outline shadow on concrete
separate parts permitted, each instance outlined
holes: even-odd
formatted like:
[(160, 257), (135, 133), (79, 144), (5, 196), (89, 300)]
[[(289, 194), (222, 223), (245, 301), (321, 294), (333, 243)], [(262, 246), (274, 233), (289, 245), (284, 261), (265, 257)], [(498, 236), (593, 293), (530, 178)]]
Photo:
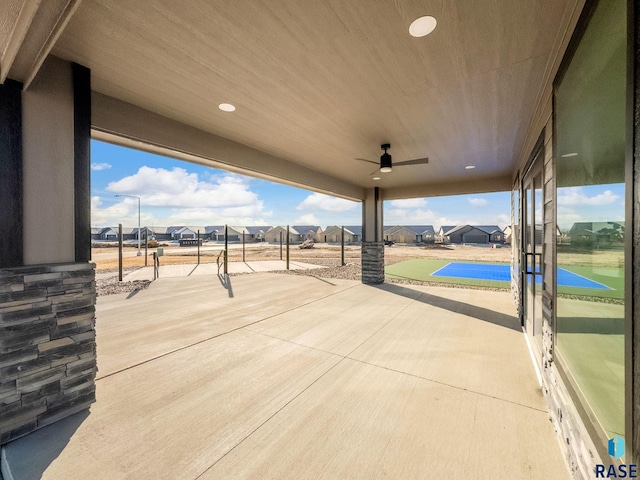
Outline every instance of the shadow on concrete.
[[(516, 316), (509, 315), (486, 308), (431, 294), (414, 290), (398, 285), (386, 283), (375, 287), (386, 291), (430, 305), (457, 313), (463, 314), (490, 323), (517, 331), (521, 333), (521, 328), (520, 323)], [(478, 290), (479, 296), (483, 293)]]
[(230, 278), (231, 277), (227, 274), (218, 274), (218, 278), (221, 284), (228, 292), (228, 294), (229, 298), (233, 298), (234, 296), (233, 290)]
[(129, 294), (126, 298), (126, 300), (130, 299), (140, 292), (141, 291), (140, 289), (136, 289), (129, 293)]
[(337, 284), (331, 282), (323, 278), (311, 275), (308, 275), (312, 278), (316, 278), (315, 279), (323, 282), (333, 286), (336, 286)]
[(187, 276), (191, 276), (195, 271), (198, 268), (199, 264), (196, 264), (192, 270), (187, 274)]
[(7, 478), (21, 479), (34, 478), (41, 478), (49, 467), (59, 456), (65, 448), (73, 435), (90, 414), (89, 408), (77, 413), (34, 432), (3, 447), (3, 463), (2, 468)]

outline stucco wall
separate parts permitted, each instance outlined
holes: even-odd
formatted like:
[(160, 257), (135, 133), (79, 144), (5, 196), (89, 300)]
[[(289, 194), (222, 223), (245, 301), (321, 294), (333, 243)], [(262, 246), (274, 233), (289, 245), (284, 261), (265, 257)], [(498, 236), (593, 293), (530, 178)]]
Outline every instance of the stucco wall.
[(74, 186), (74, 108), (71, 64), (50, 56), (28, 91), (22, 93), (23, 111), (23, 184), (24, 206), (24, 265), (75, 261)]

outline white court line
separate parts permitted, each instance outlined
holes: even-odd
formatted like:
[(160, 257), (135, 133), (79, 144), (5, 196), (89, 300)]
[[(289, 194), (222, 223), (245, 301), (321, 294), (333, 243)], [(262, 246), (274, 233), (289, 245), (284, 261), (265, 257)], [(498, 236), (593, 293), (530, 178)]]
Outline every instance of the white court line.
[(436, 273), (450, 265), (454, 263), (460, 263), (458, 262), (450, 262), (445, 265), (441, 267), (437, 270), (431, 273), (430, 276), (434, 276)]
[[(560, 267), (558, 267), (558, 270), (562, 270), (573, 275), (575, 275), (584, 278), (590, 282), (600, 285), (606, 289), (615, 291), (616, 289), (613, 288), (601, 283), (591, 279), (585, 276), (571, 271)], [(590, 287), (585, 287), (566, 285), (558, 285), (560, 286), (572, 288), (592, 288)]]

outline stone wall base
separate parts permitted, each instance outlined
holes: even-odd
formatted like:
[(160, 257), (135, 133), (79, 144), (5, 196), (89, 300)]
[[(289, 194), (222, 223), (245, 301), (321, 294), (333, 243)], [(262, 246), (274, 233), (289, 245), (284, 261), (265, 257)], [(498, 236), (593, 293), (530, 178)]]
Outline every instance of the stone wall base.
[(579, 480), (594, 479), (595, 465), (599, 463), (608, 464), (612, 463), (611, 459), (602, 460), (586, 428), (570, 394), (554, 363), (548, 364), (543, 370), (543, 390), (549, 406), (551, 420), (559, 437), (561, 449), (574, 479)]
[(95, 400), (96, 351), (95, 334), (95, 265), (88, 263), (70, 263), (19, 267), (0, 269), (0, 444), (4, 444), (86, 408)]
[(369, 284), (379, 284), (384, 283), (384, 242), (366, 242), (362, 241), (362, 283)]

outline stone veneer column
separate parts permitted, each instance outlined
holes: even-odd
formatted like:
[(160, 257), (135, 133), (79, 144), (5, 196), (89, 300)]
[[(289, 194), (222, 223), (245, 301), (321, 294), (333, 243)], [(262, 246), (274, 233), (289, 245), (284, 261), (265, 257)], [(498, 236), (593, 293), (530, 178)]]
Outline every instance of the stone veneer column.
[(366, 284), (379, 284), (384, 283), (384, 243), (382, 238), (383, 230), (383, 203), (380, 188), (376, 187), (367, 191), (363, 204), (363, 226), (361, 266), (362, 272), (362, 282)]
[(367, 242), (362, 241), (362, 282), (369, 284), (379, 284), (384, 283), (385, 276), (384, 273), (384, 242), (381, 241)]
[(90, 263), (70, 263), (0, 269), (0, 444), (4, 444), (67, 416), (87, 408), (95, 399), (96, 352), (95, 333), (95, 266)]

